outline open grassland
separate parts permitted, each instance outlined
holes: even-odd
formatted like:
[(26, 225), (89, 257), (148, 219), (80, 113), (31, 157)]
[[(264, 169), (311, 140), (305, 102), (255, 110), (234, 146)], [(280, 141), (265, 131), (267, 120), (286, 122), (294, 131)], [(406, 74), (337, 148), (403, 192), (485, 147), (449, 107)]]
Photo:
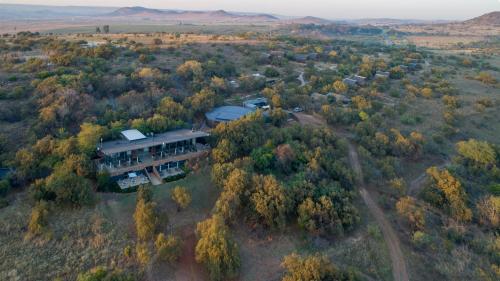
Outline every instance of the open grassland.
[[(191, 33), (214, 34), (224, 35), (229, 34), (235, 34), (253, 31), (265, 31), (270, 30), (271, 27), (264, 25), (199, 25), (189, 24), (185, 25), (173, 24), (122, 24), (119, 23), (115, 24), (110, 24), (110, 31), (113, 33), (144, 33), (157, 32), (180, 33)], [(69, 27), (57, 27), (50, 29), (45, 29), (44, 33), (64, 34), (85, 33), (91, 34), (95, 32), (96, 27), (107, 23), (98, 23), (95, 25), (84, 25)]]

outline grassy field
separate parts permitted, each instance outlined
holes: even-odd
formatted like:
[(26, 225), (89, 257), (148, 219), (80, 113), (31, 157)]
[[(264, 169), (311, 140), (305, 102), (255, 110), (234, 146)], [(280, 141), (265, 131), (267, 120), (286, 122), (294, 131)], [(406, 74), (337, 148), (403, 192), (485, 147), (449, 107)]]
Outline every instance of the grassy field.
[[(123, 249), (127, 246), (134, 246), (135, 242), (134, 225), (132, 217), (135, 207), (136, 194), (101, 194), (99, 201), (96, 205), (75, 210), (65, 209), (55, 209), (51, 212), (49, 225), (52, 233), (50, 239), (40, 239), (32, 241), (25, 241), (24, 237), (31, 207), (26, 193), (20, 193), (12, 204), (0, 211), (0, 260), (0, 280), (51, 280), (59, 276), (64, 280), (74, 280), (76, 274), (99, 265), (116, 266), (127, 269), (136, 269), (135, 261), (127, 259), (123, 254)], [(193, 173), (184, 179), (176, 182), (154, 187), (154, 199), (158, 204), (160, 210), (168, 214), (170, 221), (165, 232), (175, 232), (182, 231), (187, 227), (194, 231), (194, 223), (207, 217), (219, 193), (209, 181), (209, 168), (204, 168)], [(188, 209), (178, 213), (175, 204), (170, 198), (170, 189), (176, 185), (186, 186), (191, 191), (193, 198), (193, 203)]]
[[(114, 33), (142, 33), (157, 32), (180, 33), (191, 33), (214, 34), (235, 34), (253, 31), (269, 31), (271, 27), (264, 25), (195, 25), (189, 24), (185, 25), (173, 24), (110, 24), (110, 31)], [(42, 32), (45, 34), (51, 33), (58, 34), (87, 33), (95, 33), (96, 25), (87, 25), (85, 26), (78, 26), (49, 29)]]

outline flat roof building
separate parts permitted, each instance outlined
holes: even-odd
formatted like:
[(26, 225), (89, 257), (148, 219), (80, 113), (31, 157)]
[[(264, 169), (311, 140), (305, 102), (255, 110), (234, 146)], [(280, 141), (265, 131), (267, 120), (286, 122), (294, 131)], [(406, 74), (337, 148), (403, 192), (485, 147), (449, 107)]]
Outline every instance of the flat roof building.
[(126, 139), (129, 141), (133, 141), (147, 138), (141, 132), (135, 129), (130, 129), (132, 130), (126, 130), (121, 132), (121, 135)]
[(123, 139), (119, 140), (104, 142), (97, 147), (98, 154), (97, 165), (99, 171), (106, 171), (112, 176), (119, 176), (133, 172), (145, 170), (156, 171), (157, 166), (161, 169), (166, 163), (168, 167), (175, 167), (179, 168), (184, 162), (190, 159), (198, 158), (208, 151), (205, 138), (210, 135), (205, 132), (186, 129), (180, 129), (147, 137), (137, 130), (127, 130), (122, 132)]

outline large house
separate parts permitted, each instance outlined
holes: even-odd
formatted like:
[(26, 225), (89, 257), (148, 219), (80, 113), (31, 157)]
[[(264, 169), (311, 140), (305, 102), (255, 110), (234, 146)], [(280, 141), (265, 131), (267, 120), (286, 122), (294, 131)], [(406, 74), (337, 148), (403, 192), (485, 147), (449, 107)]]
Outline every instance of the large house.
[(100, 143), (97, 148), (98, 152), (97, 167), (99, 171), (106, 171), (113, 177), (125, 179), (128, 178), (134, 178), (138, 175), (146, 175), (149, 181), (156, 177), (161, 183), (161, 178), (166, 178), (176, 173), (180, 172), (185, 162), (191, 159), (199, 158), (207, 154), (209, 150), (206, 139), (210, 135), (205, 132), (186, 129), (176, 130), (154, 135), (152, 134), (147, 137), (138, 130), (133, 129), (121, 132), (122, 139)]

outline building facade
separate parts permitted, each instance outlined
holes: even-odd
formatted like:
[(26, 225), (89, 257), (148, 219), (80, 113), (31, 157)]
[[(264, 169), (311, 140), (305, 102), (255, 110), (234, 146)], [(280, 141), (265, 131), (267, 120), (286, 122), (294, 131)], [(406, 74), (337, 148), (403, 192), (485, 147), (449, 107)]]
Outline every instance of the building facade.
[(105, 171), (114, 177), (128, 174), (134, 172), (146, 170), (153, 170), (155, 173), (162, 172), (166, 169), (179, 168), (188, 160), (201, 157), (208, 154), (209, 148), (205, 139), (210, 135), (206, 132), (182, 129), (155, 135), (151, 135), (147, 137), (137, 130), (129, 130), (121, 132), (124, 139), (100, 143), (98, 149), (97, 167), (99, 171)]

